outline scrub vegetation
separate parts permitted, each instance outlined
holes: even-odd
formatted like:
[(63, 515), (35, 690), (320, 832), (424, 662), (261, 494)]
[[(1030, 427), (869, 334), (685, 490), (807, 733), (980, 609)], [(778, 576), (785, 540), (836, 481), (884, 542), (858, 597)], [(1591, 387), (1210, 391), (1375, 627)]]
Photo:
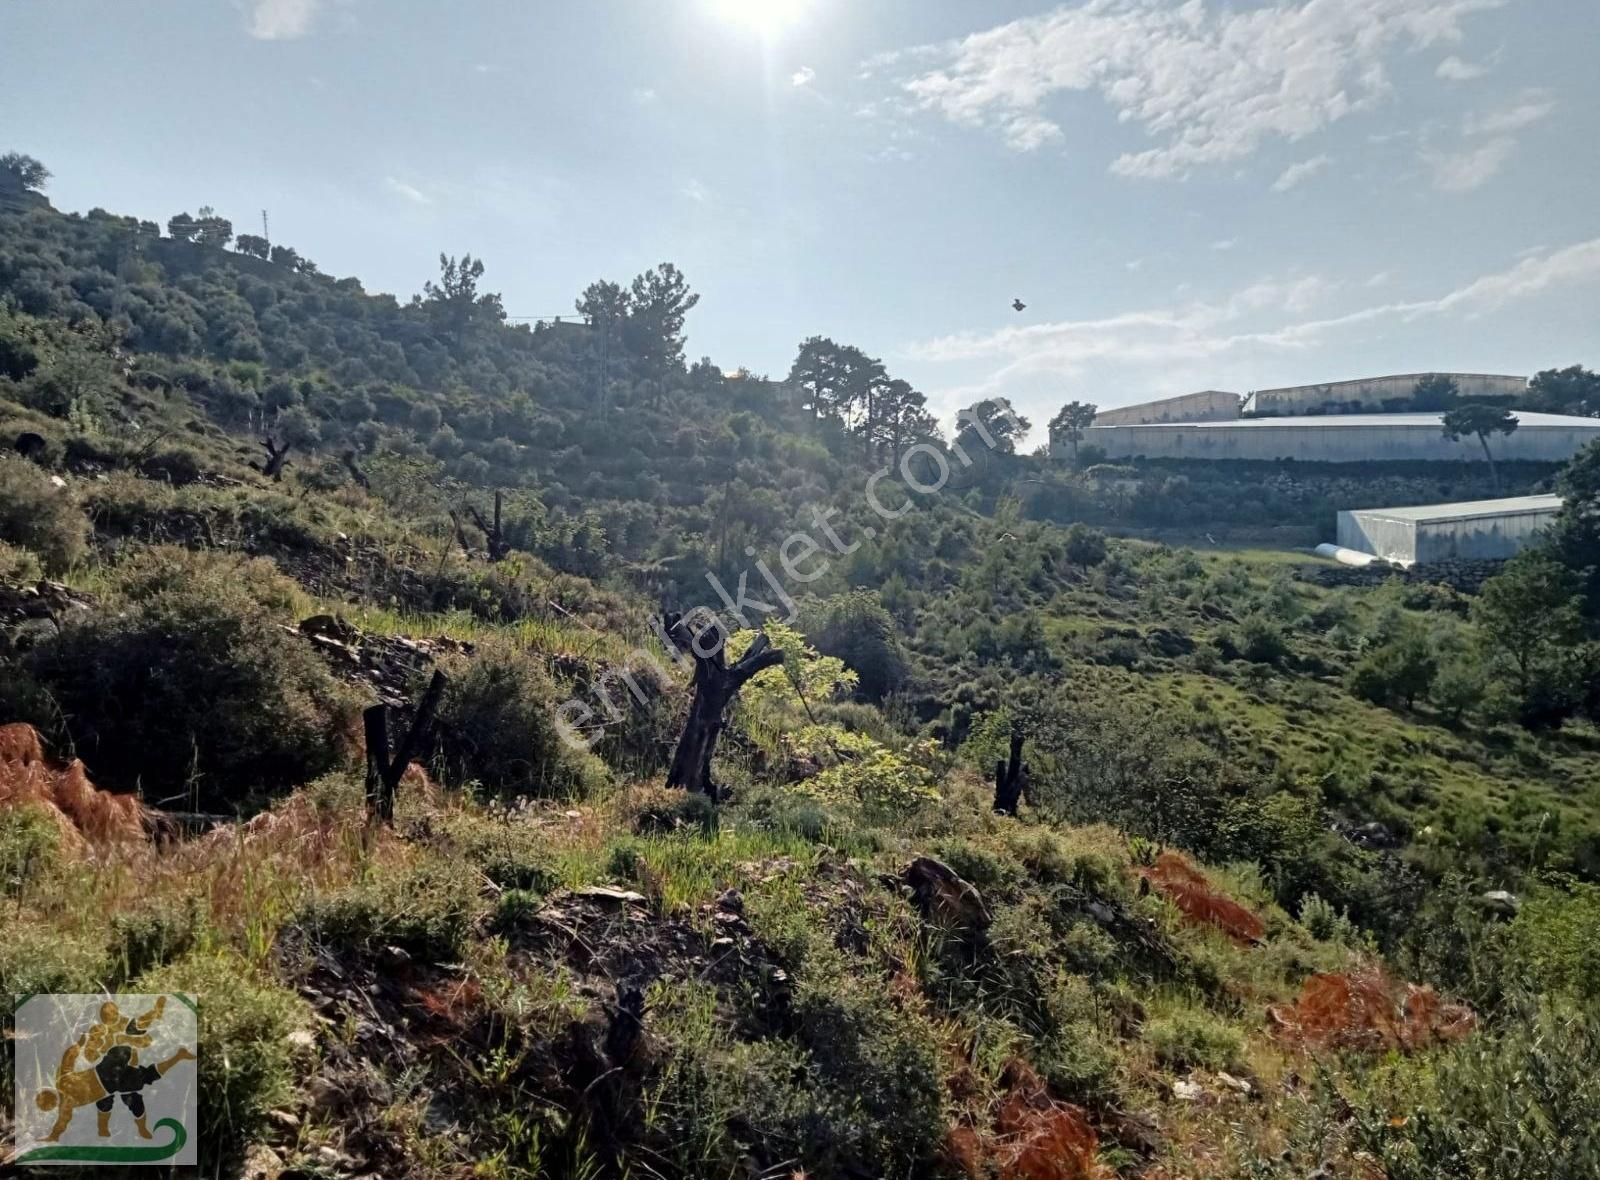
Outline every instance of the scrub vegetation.
[[(0, 441), (31, 439), (0, 469), (0, 991), (189, 990), (201, 995), (201, 1139), (208, 1175), (541, 1178), (930, 1177), (934, 1178), (1592, 1176), (1598, 1172), (1600, 998), (1600, 450), (1556, 472), (1499, 467), (1508, 491), (1555, 480), (1568, 506), (1548, 543), (1485, 577), (1358, 574), (1282, 548), (1245, 548), (1286, 522), (1312, 531), (1339, 498), (1486, 494), (1479, 470), (1107, 469), (1077, 445), (1083, 407), (1056, 416), (1057, 453), (1017, 454), (1023, 423), (991, 401), (942, 435), (916, 391), (859, 349), (815, 337), (781, 380), (684, 361), (683, 325), (696, 297), (671, 265), (583, 292), (578, 323), (509, 327), (479, 259), (451, 257), (416, 299), (374, 295), (205, 211), (158, 226), (102, 212), (63, 216), (34, 192), (0, 201)], [(713, 747), (715, 797), (664, 787), (695, 686), (656, 633), (662, 607), (721, 609), (731, 663), (762, 643), (771, 664), (742, 684)], [(383, 701), (403, 734), (435, 669), (447, 680), (389, 823), (368, 815), (361, 710)], [(1534, 390), (1578, 409), (1594, 375), (1564, 370)], [(996, 766), (1022, 792), (1014, 814), (996, 814)]]

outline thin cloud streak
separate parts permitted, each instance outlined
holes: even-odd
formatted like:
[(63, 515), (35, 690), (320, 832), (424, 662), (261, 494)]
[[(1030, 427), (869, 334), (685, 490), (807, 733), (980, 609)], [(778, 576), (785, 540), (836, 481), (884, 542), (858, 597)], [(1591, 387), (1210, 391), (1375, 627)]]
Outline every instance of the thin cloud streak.
[(1276, 308), (1303, 312), (1333, 292), (1334, 285), (1315, 276), (1285, 281), (1264, 281), (1243, 289), (1219, 303), (1196, 303), (1181, 307), (1130, 311), (1094, 320), (1060, 322), (1009, 328), (987, 334), (957, 333), (912, 345), (905, 355), (918, 360), (943, 363), (996, 359), (1009, 361), (982, 384), (989, 391), (1003, 387), (1009, 378), (1028, 373), (1074, 374), (1096, 360), (1138, 365), (1167, 365), (1216, 357), (1248, 347), (1289, 351), (1321, 344), (1327, 337), (1366, 325), (1390, 322), (1404, 324), (1426, 317), (1449, 315), (1477, 316), (1554, 289), (1600, 281), (1600, 237), (1563, 248), (1527, 257), (1507, 269), (1485, 275), (1435, 298), (1370, 305), (1337, 315), (1287, 322), (1275, 327), (1243, 331), (1233, 330), (1239, 322)]

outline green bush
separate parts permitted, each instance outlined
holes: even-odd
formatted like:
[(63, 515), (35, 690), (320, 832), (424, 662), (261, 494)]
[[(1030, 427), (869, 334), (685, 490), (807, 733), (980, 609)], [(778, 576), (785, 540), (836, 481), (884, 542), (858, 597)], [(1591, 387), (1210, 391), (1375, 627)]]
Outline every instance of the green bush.
[(126, 572), (107, 610), (67, 621), (57, 636), (25, 652), (18, 662), (23, 674), (0, 687), (0, 711), (31, 722), (62, 745), (74, 747), (101, 785), (141, 791), (154, 802), (186, 801), (194, 809), (228, 812), (252, 805), (261, 794), (291, 788), (329, 770), (339, 759), (354, 715), (351, 698), (307, 643), (275, 626), (275, 610), (294, 589), (266, 563), (167, 551)]
[(1301, 899), (1299, 918), (1300, 923), (1312, 937), (1320, 941), (1348, 942), (1353, 939), (1355, 931), (1346, 914), (1339, 911), (1313, 891)]
[(490, 919), (490, 926), (496, 934), (508, 935), (525, 926), (539, 910), (543, 900), (540, 894), (532, 890), (513, 888), (505, 891), (496, 900), (493, 913)]
[(808, 598), (803, 609), (800, 628), (819, 652), (839, 658), (859, 675), (858, 688), (868, 699), (879, 700), (900, 686), (906, 677), (906, 664), (892, 617), (882, 604), (876, 592), (862, 590), (818, 600)]
[(1564, 993), (1591, 1002), (1600, 1002), (1600, 886), (1570, 881), (1566, 889), (1540, 888), (1529, 893), (1510, 930), (1519, 961), (1541, 990)]
[(186, 904), (160, 903), (113, 915), (111, 922), (110, 956), (113, 968), (123, 980), (134, 978), (186, 954), (194, 947), (201, 932), (202, 920), (198, 898), (191, 896)]
[(1237, 1069), (1244, 1040), (1239, 1031), (1205, 1010), (1181, 1005), (1165, 1015), (1151, 1019), (1144, 1027), (1144, 1039), (1152, 1046), (1159, 1061), (1173, 1069), (1187, 1069), (1202, 1067), (1214, 1070)]
[(472, 929), (477, 907), (475, 894), (467, 876), (443, 864), (427, 864), (417, 868), (380, 871), (368, 879), (313, 899), (302, 907), (293, 924), (319, 943), (366, 954), (392, 945), (416, 957), (437, 961), (457, 959)]
[(555, 887), (560, 878), (547, 837), (536, 825), (515, 820), (502, 821), (467, 812), (453, 818), (446, 830), (446, 855), (475, 864), (491, 882), (503, 889), (544, 893)]
[(796, 1015), (815, 1079), (817, 1112), (810, 1149), (802, 1154), (824, 1174), (888, 1176), (905, 1175), (941, 1141), (945, 1127), (941, 1058), (935, 1030), (917, 1017), (885, 1003), (883, 997), (836, 985), (830, 989), (806, 989), (797, 1000)]
[(13, 455), (0, 454), (0, 540), (32, 551), (51, 573), (61, 573), (82, 560), (88, 553), (89, 523), (68, 490), (56, 487), (47, 473), (29, 461)]
[(508, 642), (485, 642), (467, 665), (452, 677), (439, 710), (446, 775), (459, 783), (474, 782), (488, 793), (505, 797), (570, 797), (581, 794), (594, 779), (594, 760), (566, 746), (557, 730), (554, 712), (562, 700), (539, 655)]
[(1590, 1177), (1600, 1173), (1600, 1089), (1594, 1082), (1595, 1061), (1600, 1060), (1600, 1012), (1545, 998), (1523, 1001), (1499, 1029), (1482, 1032), (1401, 1076), (1411, 1083), (1394, 1096), (1376, 1092), (1358, 1110), (1355, 1125), (1359, 1143), (1376, 1158), (1388, 1180), (1427, 1180), (1441, 1176), (1507, 1180)]
[(839, 816), (818, 798), (784, 789), (768, 787), (758, 787), (741, 794), (737, 802), (737, 813), (742, 820), (764, 830), (797, 836), (814, 843), (830, 842), (837, 839), (837, 833), (842, 827)]
[(0, 896), (15, 896), (26, 890), (30, 883), (46, 874), (57, 863), (60, 841), (60, 831), (51, 817), (43, 808), (32, 806), (12, 806), (0, 811)]
[(0, 583), (25, 584), (36, 583), (43, 575), (43, 568), (37, 555), (28, 550), (0, 540)]
[(1280, 665), (1290, 653), (1282, 626), (1263, 611), (1256, 611), (1245, 617), (1239, 625), (1236, 647), (1241, 657), (1252, 662), (1271, 665)]
[(0, 995), (48, 993), (86, 993), (98, 991), (107, 981), (108, 969), (103, 941), (97, 936), (67, 932), (59, 928), (46, 928), (29, 922), (8, 920), (4, 935), (0, 940)]
[(633, 828), (636, 834), (645, 835), (659, 834), (681, 830), (695, 830), (709, 834), (717, 830), (719, 819), (717, 806), (705, 793), (673, 791), (647, 799), (634, 813)]
[(1410, 709), (1418, 698), (1428, 693), (1438, 670), (1437, 660), (1427, 637), (1414, 628), (1399, 637), (1373, 648), (1357, 664), (1347, 680), (1352, 693), (1375, 704), (1390, 707), (1403, 702)]
[(131, 987), (142, 994), (182, 993), (195, 998), (199, 1010), (197, 1058), (200, 1127), (199, 1150), (201, 1159), (228, 1158), (260, 1131), (268, 1111), (288, 1101), (293, 1094), (294, 1072), (288, 1036), (302, 1021), (302, 1005), (294, 993), (263, 977), (243, 961), (229, 954), (202, 953), (190, 955), (140, 976)]

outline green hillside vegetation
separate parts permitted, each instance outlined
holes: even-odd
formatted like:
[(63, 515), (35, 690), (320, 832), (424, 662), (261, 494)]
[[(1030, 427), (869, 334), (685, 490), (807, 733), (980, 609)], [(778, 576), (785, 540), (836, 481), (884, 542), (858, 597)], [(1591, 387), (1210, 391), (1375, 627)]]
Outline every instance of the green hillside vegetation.
[[(0, 722), (32, 725), (53, 758), (49, 773), (0, 756), (0, 992), (191, 989), (202, 996), (201, 1148), (220, 1174), (512, 1178), (685, 1177), (1579, 1177), (1600, 1173), (1600, 957), (1599, 449), (1556, 472), (1499, 465), (1507, 489), (1554, 482), (1569, 504), (1551, 540), (1474, 589), (1399, 576), (1362, 583), (1307, 554), (1212, 545), (1285, 523), (1312, 531), (1341, 498), (1487, 494), (1487, 470), (1105, 469), (1090, 455), (1017, 454), (1025, 422), (990, 402), (943, 434), (919, 394), (860, 349), (813, 337), (781, 381), (685, 361), (684, 320), (696, 298), (671, 265), (581, 293), (576, 322), (513, 327), (477, 258), (451, 256), (415, 299), (374, 295), (203, 210), (159, 226), (97, 211), (80, 218), (0, 190), (0, 440), (38, 439), (0, 458)], [(722, 801), (662, 786), (693, 688), (651, 627), (663, 609), (722, 608), (734, 658), (764, 638), (785, 657), (743, 687), (715, 750)], [(361, 709), (384, 699), (403, 728), (436, 668), (449, 680), (392, 825), (372, 822), (363, 797)], [(100, 788), (138, 793), (158, 831), (69, 814), (40, 787), (75, 757)], [(1029, 770), (1019, 816), (996, 815), (992, 777), (1016, 732)], [(1571, 410), (1587, 387), (1581, 370), (1537, 386)], [(1074, 453), (1066, 411), (1053, 432)]]

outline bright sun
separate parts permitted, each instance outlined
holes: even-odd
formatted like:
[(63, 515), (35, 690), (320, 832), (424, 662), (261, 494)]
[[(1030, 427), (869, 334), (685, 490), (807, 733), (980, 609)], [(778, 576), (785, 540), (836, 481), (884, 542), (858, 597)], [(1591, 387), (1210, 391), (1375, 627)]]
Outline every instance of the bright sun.
[(796, 22), (808, 5), (808, 0), (708, 0), (710, 8), (723, 20), (754, 31), (766, 39), (772, 39), (784, 32)]

